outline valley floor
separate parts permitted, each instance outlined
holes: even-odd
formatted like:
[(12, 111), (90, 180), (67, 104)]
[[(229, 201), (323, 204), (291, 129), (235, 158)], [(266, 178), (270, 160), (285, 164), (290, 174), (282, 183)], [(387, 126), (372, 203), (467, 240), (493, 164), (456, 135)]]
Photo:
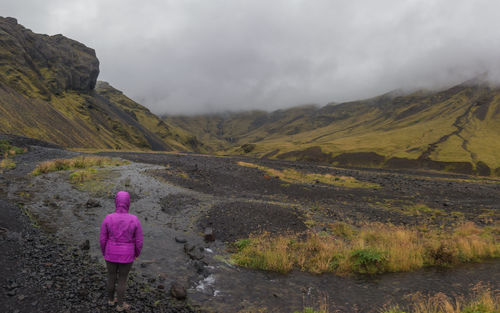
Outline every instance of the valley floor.
[[(91, 268), (71, 265), (90, 288), (86, 295), (68, 275), (59, 274), (74, 291), (53, 295), (48, 288), (46, 293), (37, 295), (37, 303), (49, 303), (53, 296), (59, 301), (52, 303), (54, 311), (63, 311), (62, 303), (68, 303), (84, 312), (83, 302), (95, 297), (91, 309), (98, 312), (103, 304), (102, 259), (99, 252), (97, 240), (101, 219), (113, 210), (113, 194), (122, 189), (130, 191), (132, 198), (131, 212), (139, 217), (145, 231), (145, 246), (143, 254), (134, 266), (136, 275), (129, 296), (137, 311), (186, 312), (190, 310), (161, 297), (161, 311), (147, 295), (164, 295), (172, 282), (177, 281), (188, 286), (188, 303), (190, 307), (211, 312), (294, 312), (309, 307), (327, 306), (330, 312), (379, 312), (384, 305), (408, 303), (408, 296), (416, 293), (431, 294), (442, 292), (449, 295), (466, 294), (478, 283), (489, 285), (494, 291), (500, 289), (500, 263), (498, 259), (446, 268), (430, 267), (407, 273), (389, 273), (370, 276), (356, 274), (341, 276), (329, 273), (317, 275), (295, 270), (285, 275), (235, 266), (230, 259), (232, 243), (258, 232), (266, 231), (275, 234), (323, 231), (331, 222), (344, 222), (355, 227), (374, 222), (389, 223), (411, 227), (434, 227), (446, 230), (468, 221), (482, 227), (496, 225), (500, 219), (500, 180), (429, 172), (335, 168), (313, 164), (235, 157), (153, 153), (101, 153), (106, 156), (119, 157), (133, 162), (127, 165), (97, 169), (92, 180), (78, 184), (70, 183), (68, 171), (58, 172), (32, 177), (28, 176), (37, 163), (50, 158), (74, 156), (78, 153), (51, 148), (31, 146), (27, 154), (14, 157), (18, 167), (3, 174), (0, 186), (10, 205), (2, 207), (2, 246), (8, 253), (2, 256), (13, 270), (5, 271), (5, 293), (1, 295), (7, 311), (15, 309), (19, 295), (32, 292), (24, 287), (12, 288), (12, 284), (25, 285), (34, 281), (43, 286), (48, 280), (53, 281), (51, 267), (42, 267), (34, 261), (15, 263), (16, 258), (31, 258), (33, 254), (22, 253), (13, 242), (31, 243), (24, 234), (35, 231), (42, 238), (54, 238), (61, 246), (44, 248), (46, 243), (36, 241), (35, 250), (59, 249), (62, 256), (68, 250), (69, 257), (84, 258)], [(17, 210), (16, 203), (23, 203), (22, 207), (41, 228), (34, 230), (25, 220), (23, 228), (16, 229), (18, 221), (28, 219)], [(65, 263), (58, 261), (58, 255), (45, 254), (40, 262), (54, 264), (64, 273)], [(77, 246), (86, 240), (90, 241), (89, 251), (84, 253)], [(203, 241), (203, 233), (212, 231), (215, 241)], [(27, 313), (28, 301), (21, 301), (18, 310)], [(85, 271), (93, 271), (96, 277), (85, 281)]]

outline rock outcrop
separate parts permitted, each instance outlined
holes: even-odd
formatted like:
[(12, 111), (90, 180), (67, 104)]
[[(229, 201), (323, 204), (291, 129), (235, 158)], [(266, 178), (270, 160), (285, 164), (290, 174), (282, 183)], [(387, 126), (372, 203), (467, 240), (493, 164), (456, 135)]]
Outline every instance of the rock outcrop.
[(94, 50), (78, 42), (59, 34), (52, 36), (37, 34), (17, 23), (16, 19), (8, 17), (6, 18), (0, 17), (0, 74), (7, 84), (23, 94), (34, 97), (39, 95), (43, 98), (50, 98), (50, 94), (58, 95), (67, 90), (73, 90), (83, 92), (94, 90), (99, 72), (99, 63)]

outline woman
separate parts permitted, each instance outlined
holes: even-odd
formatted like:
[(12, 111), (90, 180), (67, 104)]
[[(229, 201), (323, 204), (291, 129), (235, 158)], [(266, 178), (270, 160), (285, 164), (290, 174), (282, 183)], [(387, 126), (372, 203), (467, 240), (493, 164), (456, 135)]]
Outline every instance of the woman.
[[(130, 196), (128, 192), (121, 191), (116, 194), (115, 201), (116, 213), (108, 214), (102, 222), (100, 234), (100, 245), (102, 253), (106, 262), (108, 273), (108, 282), (107, 286), (108, 300), (108, 305), (113, 305), (117, 302), (117, 310), (122, 311), (127, 309), (131, 306), (124, 302), (124, 296), (128, 274), (131, 268), (133, 261), (140, 255), (143, 243), (143, 235), (141, 225), (139, 219), (134, 215), (128, 213), (130, 204)], [(116, 280), (117, 284), (116, 290), (117, 294), (117, 298), (114, 297)]]

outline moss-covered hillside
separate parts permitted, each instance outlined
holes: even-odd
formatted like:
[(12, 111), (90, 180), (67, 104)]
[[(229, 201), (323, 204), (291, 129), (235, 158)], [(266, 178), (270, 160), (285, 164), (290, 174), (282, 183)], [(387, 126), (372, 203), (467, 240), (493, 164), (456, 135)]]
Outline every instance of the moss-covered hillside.
[(416, 92), (404, 95), (388, 94), (365, 100), (339, 104), (331, 104), (320, 108), (308, 106), (276, 111), (271, 113), (259, 112), (188, 117), (184, 116), (164, 117), (167, 121), (190, 130), (208, 142), (215, 143), (221, 153), (243, 154), (284, 159), (318, 161), (340, 165), (398, 168), (424, 168), (482, 175), (500, 175), (500, 89), (489, 85), (480, 78), (439, 92)]
[(168, 125), (154, 115), (146, 108), (136, 103), (106, 83), (100, 83), (96, 90), (97, 79), (99, 72), (99, 62), (93, 49), (61, 35), (51, 36), (36, 34), (17, 23), (16, 19), (0, 17), (0, 132), (26, 136), (47, 141), (68, 147), (92, 148), (203, 151), (203, 147), (196, 138), (183, 131)]

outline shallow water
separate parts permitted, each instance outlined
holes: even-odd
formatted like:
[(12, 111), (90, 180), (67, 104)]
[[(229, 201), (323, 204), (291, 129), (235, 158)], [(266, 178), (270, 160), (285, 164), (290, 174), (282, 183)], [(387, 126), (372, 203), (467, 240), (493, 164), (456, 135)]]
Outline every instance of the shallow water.
[(471, 288), (479, 282), (489, 282), (495, 290), (500, 287), (500, 261), (494, 260), (478, 264), (471, 264), (449, 269), (425, 269), (410, 273), (392, 273), (371, 277), (341, 277), (330, 274), (315, 275), (299, 272), (283, 275), (221, 266), (215, 272), (216, 283), (211, 287), (218, 292), (218, 297), (214, 298), (207, 297), (203, 299), (209, 306), (230, 313), (235, 307), (239, 310), (265, 307), (280, 312), (291, 312), (308, 307), (319, 308), (322, 303), (327, 303), (331, 313), (337, 310), (344, 312), (378, 312), (382, 306), (392, 304), (404, 304), (406, 296), (419, 292), (426, 294), (434, 294), (438, 292), (444, 292), (448, 294), (462, 294), (470, 292)]
[[(145, 174), (145, 171), (158, 168), (157, 166), (134, 164), (113, 168), (105, 169), (110, 179), (105, 181), (106, 187), (105, 197), (89, 196), (87, 192), (75, 189), (68, 181), (69, 172), (53, 173), (34, 178), (33, 190), (28, 191), (33, 197), (27, 207), (37, 219), (39, 224), (45, 229), (56, 234), (62, 240), (78, 244), (88, 239), (90, 243), (90, 253), (102, 260), (98, 241), (101, 222), (107, 214), (114, 212), (114, 202), (113, 195), (120, 190), (128, 190), (131, 194), (131, 204), (130, 213), (139, 216), (144, 234), (144, 248), (140, 258), (136, 263), (136, 269), (157, 276), (160, 272), (167, 281), (182, 278), (187, 279), (192, 272), (184, 266), (188, 260), (183, 251), (183, 245), (174, 242), (174, 237), (180, 236), (194, 243), (201, 243), (201, 237), (196, 233), (194, 223), (196, 219), (191, 212), (184, 211), (174, 216), (162, 212), (159, 200), (173, 194), (184, 194), (188, 196), (192, 192), (159, 181)], [(88, 208), (85, 203), (91, 198), (100, 202), (100, 207)], [(196, 209), (196, 214), (201, 211)]]
[[(101, 192), (90, 194), (86, 191), (76, 189), (68, 181), (68, 172), (53, 173), (33, 178), (30, 186), (11, 186), (12, 193), (22, 190), (31, 195), (26, 202), (26, 208), (33, 214), (44, 229), (53, 233), (59, 238), (72, 244), (78, 244), (88, 239), (91, 244), (90, 253), (103, 262), (98, 243), (100, 224), (106, 215), (114, 211), (114, 193), (119, 190), (128, 190), (132, 195), (130, 212), (140, 218), (144, 232), (144, 251), (134, 267), (137, 272), (156, 279), (150, 283), (154, 286), (161, 284), (167, 288), (176, 279), (189, 285), (189, 301), (204, 308), (221, 312), (232, 312), (265, 308), (273, 312), (291, 312), (302, 309), (307, 306), (318, 307), (323, 303), (327, 303), (331, 311), (358, 312), (376, 311), (382, 306), (390, 302), (401, 303), (406, 296), (415, 292), (432, 293), (440, 292), (460, 294), (468, 291), (474, 285), (481, 281), (490, 283), (494, 288), (500, 288), (500, 260), (462, 266), (451, 269), (425, 269), (411, 273), (396, 273), (370, 277), (341, 277), (330, 274), (315, 275), (297, 272), (284, 275), (240, 268), (221, 261), (221, 256), (227, 256), (224, 245), (220, 242), (205, 244), (196, 223), (212, 206), (225, 200), (170, 184), (148, 175), (148, 171), (163, 169), (159, 166), (135, 163), (129, 165), (102, 169)], [(184, 238), (191, 244), (203, 247), (205, 267), (198, 275), (196, 264), (184, 253), (184, 245), (175, 242), (175, 236)], [(174, 196), (186, 197), (190, 205), (173, 208), (167, 208), (163, 199)], [(99, 201), (101, 207), (87, 208), (86, 203), (90, 198)]]

